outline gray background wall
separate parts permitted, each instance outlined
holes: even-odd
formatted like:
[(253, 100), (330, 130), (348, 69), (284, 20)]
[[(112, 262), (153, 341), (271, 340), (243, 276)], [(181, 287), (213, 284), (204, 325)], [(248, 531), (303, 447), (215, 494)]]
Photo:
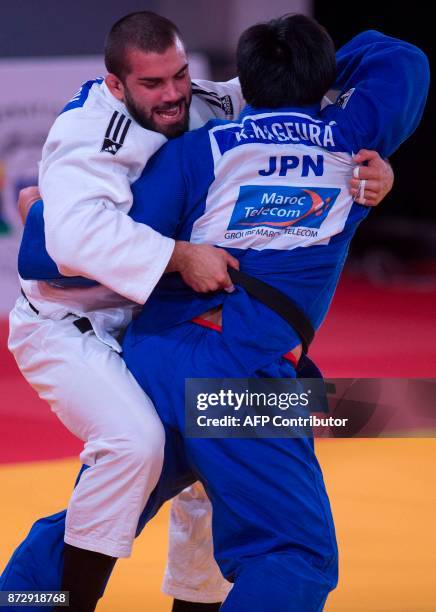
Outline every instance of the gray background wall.
[(101, 52), (105, 35), (112, 23), (123, 15), (136, 10), (152, 10), (171, 18), (179, 25), (190, 50), (198, 50), (224, 55), (232, 51), (239, 33), (250, 24), (289, 12), (311, 12), (311, 0), (200, 0), (85, 0), (74, 0), (70, 2), (63, 0), (7, 0), (2, 2), (0, 26), (0, 57), (46, 56), (57, 55), (96, 54)]

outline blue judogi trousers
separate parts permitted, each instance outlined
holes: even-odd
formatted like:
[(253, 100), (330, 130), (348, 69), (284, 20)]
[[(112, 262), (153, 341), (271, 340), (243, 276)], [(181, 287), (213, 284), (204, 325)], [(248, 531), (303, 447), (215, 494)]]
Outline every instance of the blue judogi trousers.
[[(224, 576), (235, 584), (222, 609), (227, 612), (255, 612), (278, 611), (318, 612), (323, 609), (327, 595), (337, 584), (337, 549), (332, 515), (320, 468), (311, 438), (261, 439), (186, 438), (184, 434), (185, 382), (186, 378), (237, 377), (283, 378), (296, 377), (296, 372), (290, 362), (280, 357), (272, 360), (252, 371), (254, 345), (241, 350), (229, 341), (229, 334), (216, 332), (188, 322), (154, 334), (145, 334), (133, 324), (124, 338), (124, 357), (130, 370), (152, 400), (164, 424), (166, 435), (164, 468), (161, 477), (141, 516), (138, 533), (166, 501), (198, 479), (203, 483), (213, 507), (213, 533), (215, 557)], [(0, 590), (57, 590), (61, 582), (65, 511), (36, 522), (26, 539), (15, 552), (0, 580)], [(301, 375), (314, 376), (306, 371)]]

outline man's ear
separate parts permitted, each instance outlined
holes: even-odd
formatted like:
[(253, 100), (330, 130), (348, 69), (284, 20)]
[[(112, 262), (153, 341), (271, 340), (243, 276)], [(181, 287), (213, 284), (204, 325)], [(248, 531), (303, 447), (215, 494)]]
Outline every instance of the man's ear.
[(121, 80), (117, 76), (112, 73), (108, 73), (105, 78), (105, 82), (110, 91), (114, 96), (116, 98), (120, 101), (124, 102), (124, 86)]

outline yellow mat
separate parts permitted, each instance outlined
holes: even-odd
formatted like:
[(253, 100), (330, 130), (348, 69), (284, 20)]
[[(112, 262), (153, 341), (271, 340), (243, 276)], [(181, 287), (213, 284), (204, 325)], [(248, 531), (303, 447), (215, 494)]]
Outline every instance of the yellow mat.
[[(436, 612), (436, 440), (419, 439), (415, 440), (324, 440), (317, 444), (319, 458), (322, 465), (334, 512), (340, 551), (340, 586), (331, 596), (326, 608), (330, 612)], [(11, 553), (35, 519), (65, 507), (79, 464), (74, 460), (0, 466), (1, 503), (0, 508), (0, 566), (4, 566)], [(170, 600), (160, 593), (160, 583), (166, 556), (168, 508), (166, 506), (145, 530), (135, 546), (133, 558), (119, 562), (104, 599), (97, 609), (102, 612), (167, 612), (171, 605)]]

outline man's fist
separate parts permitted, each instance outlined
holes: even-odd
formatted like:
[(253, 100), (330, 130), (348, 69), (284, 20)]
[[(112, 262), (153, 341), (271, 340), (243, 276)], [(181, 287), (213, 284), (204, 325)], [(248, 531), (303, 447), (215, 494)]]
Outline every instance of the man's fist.
[(19, 194), (18, 203), (18, 209), (23, 225), (25, 224), (27, 217), (29, 211), (32, 205), (41, 198), (39, 190), (37, 186), (30, 186), (20, 190)]
[(166, 272), (179, 272), (183, 278), (184, 282), (197, 292), (208, 292), (223, 289), (231, 291), (233, 286), (227, 270), (228, 266), (239, 270), (239, 262), (226, 251), (223, 249), (207, 245), (199, 245), (177, 240), (174, 251), (166, 270)]

